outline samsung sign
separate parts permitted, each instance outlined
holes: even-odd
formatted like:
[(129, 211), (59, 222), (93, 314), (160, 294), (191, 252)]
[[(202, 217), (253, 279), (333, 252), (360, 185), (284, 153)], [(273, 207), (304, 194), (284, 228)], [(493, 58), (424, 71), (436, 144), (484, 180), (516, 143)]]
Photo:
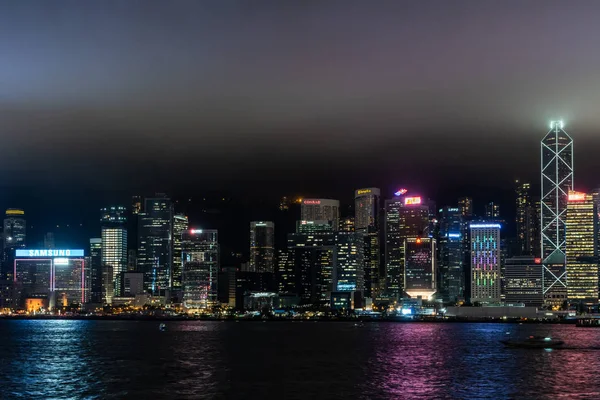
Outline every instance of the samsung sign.
[(84, 249), (37, 249), (33, 250), (27, 249), (17, 249), (15, 255), (17, 257), (84, 257)]

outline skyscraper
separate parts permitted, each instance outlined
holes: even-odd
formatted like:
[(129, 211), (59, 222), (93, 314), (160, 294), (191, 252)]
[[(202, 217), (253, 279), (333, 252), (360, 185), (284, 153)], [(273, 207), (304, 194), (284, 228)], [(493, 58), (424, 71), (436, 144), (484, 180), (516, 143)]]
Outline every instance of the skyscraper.
[(334, 266), (335, 270), (334, 277), (334, 289), (338, 291), (348, 291), (359, 292), (362, 297), (364, 290), (364, 271), (363, 248), (363, 234), (352, 232), (341, 231), (335, 233), (335, 257)]
[(458, 204), (461, 211), (462, 216), (465, 217), (469, 217), (469, 218), (473, 216), (473, 203), (472, 198), (468, 197), (462, 197), (458, 199)]
[(301, 205), (301, 220), (308, 221), (314, 221), (321, 220), (332, 221), (332, 225), (335, 231), (339, 229), (339, 210), (340, 206), (338, 200), (326, 199), (303, 199)]
[(594, 257), (598, 241), (594, 229), (597, 222), (597, 214), (593, 195), (580, 192), (570, 191), (568, 197), (566, 220), (566, 271), (567, 297), (570, 303), (582, 303), (589, 304), (598, 303), (598, 260)]
[(531, 188), (529, 183), (522, 183), (516, 179), (516, 222), (518, 253), (523, 256), (527, 255), (536, 257), (540, 257), (539, 250), (540, 245), (539, 228), (539, 212), (533, 199), (530, 192)]
[(385, 263), (387, 279), (387, 292), (395, 299), (401, 298), (403, 294), (405, 271), (404, 272), (405, 260), (404, 254), (406, 238), (428, 237), (430, 207), (422, 202), (421, 197), (397, 197), (385, 201)]
[(471, 303), (499, 303), (501, 299), (500, 240), (500, 224), (492, 223), (470, 223), (471, 250)]
[(182, 270), (183, 263), (182, 256), (182, 240), (183, 234), (188, 230), (188, 219), (186, 215), (176, 214), (173, 219), (173, 269), (172, 286), (173, 290), (178, 291), (181, 289)]
[(542, 280), (542, 269), (541, 258), (529, 256), (519, 256), (506, 259), (505, 274), (505, 301), (508, 303), (522, 303), (528, 306), (539, 307), (543, 306)]
[(565, 262), (566, 213), (568, 194), (573, 188), (573, 142), (571, 138), (564, 130), (563, 121), (551, 121), (550, 130), (541, 141), (541, 254), (544, 266), (543, 284), (545, 297), (556, 298), (556, 294), (547, 292), (558, 290), (563, 291), (566, 286), (565, 277), (566, 277)]
[(465, 295), (464, 262), (463, 252), (462, 233), (463, 219), (461, 211), (458, 207), (445, 207), (440, 209), (438, 242), (439, 254), (439, 285), (438, 292), (443, 301), (454, 303), (464, 299)]
[(2, 261), (3, 267), (2, 275), (7, 274), (12, 275), (14, 260), (14, 254), (16, 249), (26, 247), (26, 227), (25, 212), (21, 209), (15, 209), (11, 208), (6, 210), (4, 222), (3, 239), (3, 257)]
[(102, 293), (102, 238), (89, 238), (90, 250), (90, 264), (89, 269), (91, 276), (90, 282), (91, 298), (91, 302), (96, 303), (101, 303), (103, 298)]
[(183, 264), (182, 277), (183, 305), (187, 312), (208, 309), (218, 304), (218, 274), (220, 269), (219, 260), (219, 251), (218, 234), (217, 230), (195, 229), (190, 229), (183, 234), (182, 251)]
[(496, 220), (500, 218), (500, 208), (499, 204), (492, 201), (492, 202), (487, 203), (485, 207), (485, 218), (488, 220)]
[(126, 209), (122, 206), (112, 206), (101, 209), (101, 220), (102, 257), (101, 261), (102, 265), (112, 268), (112, 273), (114, 288), (114, 292), (116, 296), (122, 295), (120, 285), (121, 274), (127, 271), (127, 248)]
[(404, 291), (412, 298), (416, 298), (420, 297), (425, 300), (430, 300), (436, 292), (436, 272), (437, 268), (436, 261), (436, 239), (425, 237), (405, 238), (405, 266)]
[(164, 295), (166, 290), (171, 289), (172, 279), (172, 245), (173, 221), (173, 208), (171, 200), (164, 195), (158, 197), (145, 199), (143, 211), (138, 216), (139, 225), (138, 232), (139, 237), (138, 264), (139, 271), (144, 273), (145, 287), (148, 292), (157, 295)]
[(380, 234), (379, 230), (380, 224), (379, 220), (380, 210), (380, 189), (376, 188), (364, 188), (355, 191), (355, 209), (354, 226), (355, 232), (359, 233), (363, 235), (363, 252), (365, 297), (372, 298), (378, 296), (381, 290), (380, 285), (380, 263), (381, 257)]
[(261, 273), (275, 273), (274, 263), (275, 264), (274, 258), (275, 254), (274, 243), (274, 223), (270, 221), (254, 221), (250, 223), (250, 271)]

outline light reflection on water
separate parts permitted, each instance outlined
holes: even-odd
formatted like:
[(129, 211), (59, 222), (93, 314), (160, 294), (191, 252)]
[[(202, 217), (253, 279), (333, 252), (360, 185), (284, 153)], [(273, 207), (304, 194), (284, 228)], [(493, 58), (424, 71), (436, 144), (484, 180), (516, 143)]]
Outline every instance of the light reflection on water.
[[(600, 368), (600, 330), (553, 325), (459, 324), (424, 324), (367, 323), (363, 328), (350, 323), (257, 323), (167, 322), (167, 332), (159, 331), (157, 322), (103, 321), (30, 321), (0, 320), (0, 398), (153, 398), (284, 398), (299, 399), (312, 398), (417, 399), (530, 398), (553, 399), (559, 397), (600, 398), (600, 382), (595, 375)], [(506, 349), (497, 341), (506, 337), (506, 330), (513, 336), (539, 335), (559, 337), (566, 341), (565, 350)]]

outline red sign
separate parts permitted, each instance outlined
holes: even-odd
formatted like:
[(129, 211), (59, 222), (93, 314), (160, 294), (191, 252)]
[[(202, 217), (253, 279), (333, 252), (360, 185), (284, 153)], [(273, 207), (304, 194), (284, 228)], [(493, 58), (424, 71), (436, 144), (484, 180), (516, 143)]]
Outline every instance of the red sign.
[(541, 264), (542, 261), (541, 258), (535, 258), (534, 260), (535, 264)]
[(304, 199), (303, 204), (308, 205), (320, 205), (321, 200), (305, 200)]
[(570, 191), (569, 192), (568, 197), (568, 201), (585, 201), (585, 198), (586, 194), (582, 192)]

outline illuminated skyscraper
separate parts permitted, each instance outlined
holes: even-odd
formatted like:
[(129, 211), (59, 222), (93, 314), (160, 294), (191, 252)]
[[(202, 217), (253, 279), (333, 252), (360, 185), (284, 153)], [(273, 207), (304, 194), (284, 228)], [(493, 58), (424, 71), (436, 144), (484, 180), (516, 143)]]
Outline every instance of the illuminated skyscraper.
[(90, 244), (90, 262), (89, 269), (91, 276), (90, 282), (91, 288), (91, 302), (96, 303), (102, 302), (102, 238), (90, 238), (89, 242)]
[(404, 267), (405, 260), (404, 256), (405, 246), (405, 239), (411, 237), (427, 237), (429, 225), (429, 206), (423, 203), (420, 197), (397, 197), (385, 201), (385, 263), (387, 279), (387, 290), (390, 296), (396, 299), (402, 297), (403, 293), (405, 272)]
[(473, 216), (473, 203), (472, 198), (468, 197), (461, 197), (463, 198), (459, 198), (458, 202), (459, 208), (463, 217), (469, 217), (469, 218)]
[(488, 303), (499, 303), (501, 299), (500, 242), (500, 224), (490, 223), (470, 223), (471, 251), (471, 302)]
[(463, 240), (462, 235), (463, 219), (461, 211), (458, 207), (445, 207), (440, 209), (438, 242), (439, 254), (439, 286), (438, 291), (441, 298), (446, 302), (455, 303), (465, 298), (465, 274), (463, 250)]
[(217, 305), (218, 285), (218, 274), (220, 269), (219, 260), (219, 253), (218, 234), (217, 230), (193, 229), (186, 231), (183, 235), (183, 250), (182, 254), (183, 262), (182, 278), (183, 300), (183, 305), (188, 311), (195, 310), (207, 309), (213, 306)]
[(340, 223), (340, 231), (349, 232), (355, 232), (354, 219), (354, 217), (349, 217), (342, 219)]
[(274, 223), (270, 221), (254, 221), (250, 223), (250, 271), (261, 273), (275, 273), (274, 262), (275, 251), (274, 238)]
[(412, 298), (416, 298), (420, 297), (425, 300), (430, 300), (436, 292), (436, 272), (437, 268), (436, 261), (436, 240), (432, 238), (422, 237), (405, 238), (405, 266), (404, 291)]
[(566, 221), (566, 267), (567, 297), (570, 303), (598, 303), (598, 263), (594, 256), (596, 251), (597, 239), (594, 230), (597, 220), (595, 203), (592, 195), (580, 192), (570, 191), (568, 197)]
[(315, 221), (319, 220), (332, 221), (333, 230), (338, 230), (339, 226), (339, 201), (330, 199), (303, 199), (301, 205), (301, 220), (308, 221)]
[(138, 242), (138, 264), (139, 272), (144, 272), (145, 287), (148, 292), (155, 295), (164, 295), (166, 290), (171, 289), (172, 279), (172, 244), (173, 222), (173, 208), (171, 200), (164, 196), (145, 199), (143, 211), (138, 216), (139, 227), (138, 232), (139, 237)]
[(127, 271), (127, 248), (126, 209), (122, 206), (112, 206), (101, 209), (101, 220), (102, 257), (101, 262), (103, 266), (110, 266), (112, 269), (112, 274), (114, 286), (114, 292), (116, 296), (121, 296), (121, 291), (120, 284), (121, 274)]
[(338, 291), (352, 291), (359, 292), (361, 296), (364, 292), (364, 271), (363, 248), (363, 234), (352, 232), (341, 232), (335, 233), (335, 276), (334, 289)]
[(380, 190), (377, 188), (364, 188), (355, 191), (355, 209), (354, 226), (355, 232), (359, 233), (363, 235), (363, 250), (364, 272), (365, 297), (372, 298), (378, 296), (382, 288), (380, 288), (380, 266), (381, 252), (379, 228), (380, 224), (379, 220), (380, 208)]
[(6, 213), (4, 221), (3, 240), (3, 257), (2, 262), (3, 270), (1, 275), (7, 274), (12, 275), (15, 249), (26, 247), (26, 225), (25, 214), (22, 209), (15, 209), (11, 208), (6, 210)]
[(529, 183), (522, 183), (516, 180), (516, 223), (518, 247), (518, 254), (539, 257), (540, 240), (539, 231), (540, 226), (539, 221), (539, 211), (535, 201), (533, 200), (530, 192), (531, 188)]
[(500, 218), (500, 208), (499, 204), (492, 201), (492, 202), (487, 203), (485, 206), (485, 218), (488, 220), (496, 220)]
[(184, 215), (178, 214), (173, 216), (173, 271), (172, 284), (173, 290), (177, 291), (181, 289), (182, 269), (183, 264), (182, 257), (182, 237), (188, 228), (188, 218)]
[(541, 254), (544, 266), (543, 284), (545, 297), (555, 299), (559, 295), (551, 292), (558, 291), (564, 291), (566, 284), (565, 256), (566, 220), (567, 200), (569, 191), (573, 190), (573, 142), (571, 138), (564, 130), (562, 121), (551, 121), (550, 130), (541, 141)]

